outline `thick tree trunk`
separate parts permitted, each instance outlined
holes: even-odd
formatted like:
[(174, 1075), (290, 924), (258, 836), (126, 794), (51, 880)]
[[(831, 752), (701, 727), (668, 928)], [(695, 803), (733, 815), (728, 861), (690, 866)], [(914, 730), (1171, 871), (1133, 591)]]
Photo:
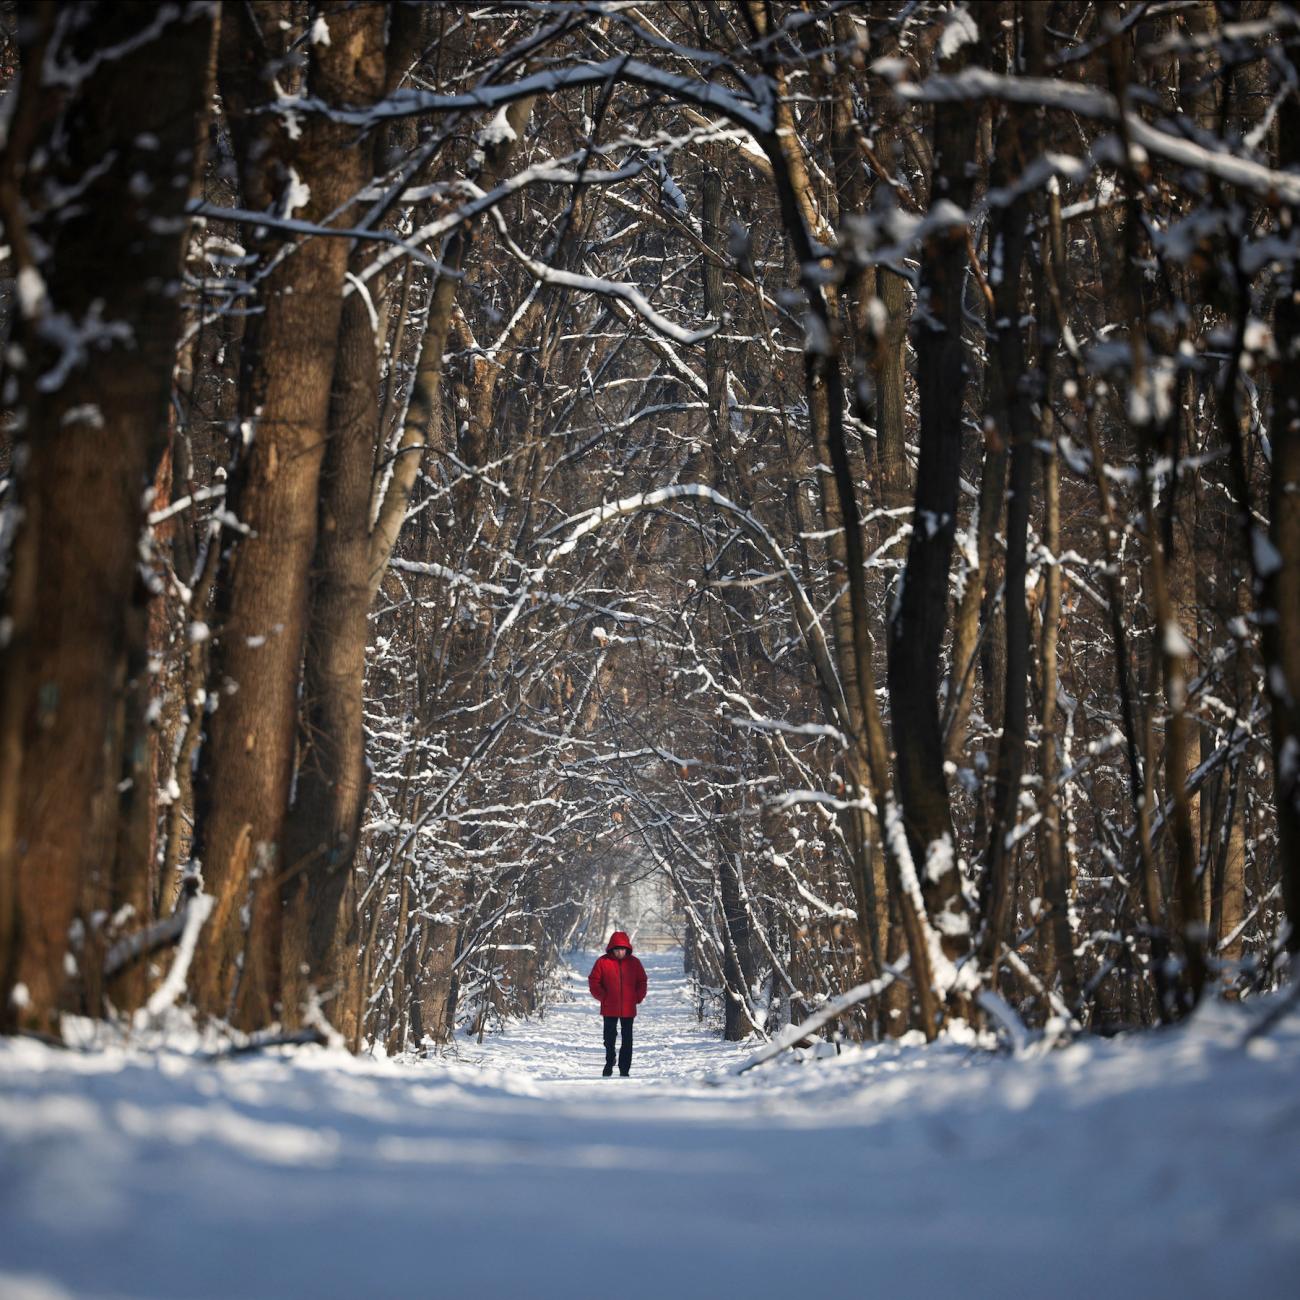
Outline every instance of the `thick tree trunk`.
[(294, 1024), (309, 982), (318, 981), (329, 991), (335, 980), (335, 948), (340, 905), (352, 866), (367, 790), (362, 689), (369, 630), (370, 587), (368, 514), (379, 394), (378, 358), (367, 306), (358, 292), (345, 298), (333, 387), (328, 442), (321, 474), (320, 512), (303, 672), (302, 717), (293, 807), (285, 829), (285, 863), (290, 874), (285, 886), (284, 1019)]
[[(366, 792), (362, 705), (369, 610), (388, 567), (426, 448), (437, 443), (442, 432), (442, 365), (458, 288), (473, 242), (472, 226), (450, 235), (441, 260), (446, 272), (435, 282), (425, 324), (410, 404), (391, 470), (380, 479), (383, 492), (373, 530), (369, 525), (374, 484), (361, 477), (369, 474), (377, 444), (378, 376), (373, 335), (359, 293), (348, 298), (338, 356), (321, 522), (306, 651), (303, 727), (297, 794), (286, 834), (289, 868), (302, 874), (288, 883), (291, 917), (285, 937), (286, 986), (297, 999), (311, 982), (327, 990), (352, 984), (352, 972), (341, 969), (337, 950), (341, 904), (354, 857)], [(531, 100), (511, 104), (506, 114), (512, 133), (486, 145), (477, 183), (489, 190), (504, 167), (531, 111)], [(364, 1017), (347, 1000), (335, 1009), (354, 1042), (364, 1033)], [(399, 64), (390, 59), (387, 75), (391, 85)], [(292, 1020), (298, 1011), (286, 1003), (283, 1013)]]
[[(135, 575), (145, 495), (166, 444), (168, 398), (179, 323), (179, 278), (189, 225), (184, 216), (202, 162), (215, 18), (211, 5), (178, 6), (163, 19), (152, 3), (94, 4), (72, 7), (32, 6), (23, 13), (24, 67), (0, 178), (0, 205), (17, 268), (21, 311), (8, 356), (19, 377), (20, 439), (27, 449), (16, 486), (24, 517), (14, 544), (0, 666), (0, 1022), (54, 1032), (67, 997), (69, 931), (87, 886), (108, 893), (112, 883), (97, 875), (113, 857), (124, 710), (141, 708), (147, 595)], [(78, 330), (95, 346), (71, 342)], [(147, 873), (148, 862), (123, 865)]]
[[(352, 867), (368, 786), (365, 760), (363, 694), (372, 582), (369, 529), (373, 465), (384, 434), (379, 362), (387, 310), (373, 324), (367, 295), (352, 283), (344, 300), (332, 386), (305, 649), (293, 804), (285, 828), (284, 932), (281, 955), (283, 1020), (295, 1026), (314, 992), (323, 993), (333, 1010), (340, 1007), (339, 929), (341, 904)], [(364, 95), (388, 94), (398, 86), (417, 50), (421, 17), (417, 6), (400, 6), (391, 11), (381, 86), (375, 84), (379, 56), (371, 44), (361, 46), (366, 60)], [(399, 122), (359, 143), (365, 169), (376, 172)], [(367, 291), (370, 300), (383, 302), (383, 283), (372, 279)], [(398, 338), (405, 324), (406, 293)], [(363, 268), (354, 252), (355, 271)]]
[[(254, 897), (247, 945), (236, 997), (236, 956), (246, 944), (237, 924), (209, 935), (196, 966), (199, 1004), (212, 1015), (232, 1014), (242, 1027), (257, 1027), (274, 1020), (280, 995), (281, 881), (288, 867), (281, 848), (293, 764), (300, 668), (307, 622), (310, 572), (318, 523), (318, 498), (348, 250), (346, 240), (315, 236), (278, 261), (260, 285), (262, 312), (245, 343), (242, 392), (246, 448), (227, 505), (246, 531), (226, 558), (213, 660), (213, 693), (216, 703), (202, 755), (197, 803), (199, 848), (209, 889), (219, 893), (228, 887), (236, 847), (246, 836), (252, 844)], [(357, 147), (355, 131), (311, 114), (291, 141), (278, 125), (269, 127), (243, 156), (254, 159), (243, 181), (247, 203), (277, 192), (281, 201), (296, 202), (305, 184), (310, 193), (301, 217), (322, 222), (353, 198), (369, 178), (368, 151)], [(308, 88), (328, 104), (371, 102), (383, 87), (383, 6), (324, 5), (331, 41), (312, 46)], [(239, 80), (253, 80), (258, 96), (267, 93), (257, 67), (235, 65), (226, 86), (232, 102)], [(254, 32), (234, 43), (237, 60), (260, 58), (260, 41)], [(276, 9), (257, 5), (252, 12), (270, 20)], [(254, 98), (240, 106), (246, 114), (258, 106)]]

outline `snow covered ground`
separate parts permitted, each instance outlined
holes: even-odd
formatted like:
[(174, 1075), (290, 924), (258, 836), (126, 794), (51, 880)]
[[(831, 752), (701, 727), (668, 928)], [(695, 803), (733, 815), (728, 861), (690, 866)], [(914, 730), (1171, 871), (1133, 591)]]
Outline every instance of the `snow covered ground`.
[(1208, 1007), (1187, 1028), (1118, 1040), (1082, 1042), (1036, 1059), (998, 1059), (955, 1045), (865, 1048), (804, 1065), (788, 1059), (710, 1085), (745, 1056), (696, 1025), (676, 955), (646, 958), (650, 981), (631, 1080), (601, 1079), (600, 1021), (577, 973), (573, 1001), (482, 1045), (462, 1043), (460, 1061), (401, 1064), (304, 1049), (210, 1064), (182, 1052), (60, 1051), (26, 1041), (0, 1042), (0, 1298), (11, 1300), (73, 1296), (150, 1298), (425, 1297), (561, 1300), (600, 1293), (626, 1300), (734, 1296), (1190, 1297), (1295, 1295), (1300, 1274), (1300, 1012), (1245, 1048), (1242, 1034), (1261, 1008)]

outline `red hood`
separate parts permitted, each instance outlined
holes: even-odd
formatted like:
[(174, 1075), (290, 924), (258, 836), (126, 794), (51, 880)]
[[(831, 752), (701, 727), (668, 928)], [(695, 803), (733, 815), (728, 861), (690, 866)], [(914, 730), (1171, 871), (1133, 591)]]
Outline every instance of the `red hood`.
[(628, 936), (625, 932), (617, 931), (612, 934), (605, 951), (608, 952), (615, 947), (623, 947), (628, 949), (629, 953), (632, 951), (632, 945)]

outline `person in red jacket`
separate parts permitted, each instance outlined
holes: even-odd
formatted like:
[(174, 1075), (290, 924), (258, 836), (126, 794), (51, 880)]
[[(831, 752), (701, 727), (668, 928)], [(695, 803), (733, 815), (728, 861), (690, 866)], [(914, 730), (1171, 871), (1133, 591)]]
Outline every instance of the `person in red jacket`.
[(604, 1023), (604, 1039), (606, 1055), (603, 1077), (612, 1077), (615, 1061), (615, 1045), (621, 1023), (621, 1041), (618, 1052), (618, 1069), (621, 1077), (629, 1077), (633, 1047), (633, 1022), (639, 1005), (647, 994), (647, 977), (641, 962), (634, 956), (628, 934), (616, 930), (610, 938), (605, 954), (598, 958), (589, 975), (589, 991), (599, 1001)]

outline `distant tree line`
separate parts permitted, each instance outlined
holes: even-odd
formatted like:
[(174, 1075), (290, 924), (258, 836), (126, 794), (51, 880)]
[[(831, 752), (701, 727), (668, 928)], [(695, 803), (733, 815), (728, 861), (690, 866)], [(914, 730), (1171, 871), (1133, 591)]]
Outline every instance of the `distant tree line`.
[(660, 874), (673, 894), (690, 968), (730, 1039), (773, 1032), (853, 988), (841, 1025), (859, 1038), (973, 1023), (1106, 1027), (1177, 1020), (1207, 995), (1241, 997), (1276, 985), (1300, 943), (1300, 653), (1300, 11), (1293, 3), (1126, 0), (470, 4), (6, 3), (0, 209), (5, 279), (0, 504), (0, 1025), (56, 1035), (67, 1012), (149, 1026), (179, 999), (240, 1034), (317, 1032), (403, 1051), (543, 1005), (555, 960), (639, 875)]

